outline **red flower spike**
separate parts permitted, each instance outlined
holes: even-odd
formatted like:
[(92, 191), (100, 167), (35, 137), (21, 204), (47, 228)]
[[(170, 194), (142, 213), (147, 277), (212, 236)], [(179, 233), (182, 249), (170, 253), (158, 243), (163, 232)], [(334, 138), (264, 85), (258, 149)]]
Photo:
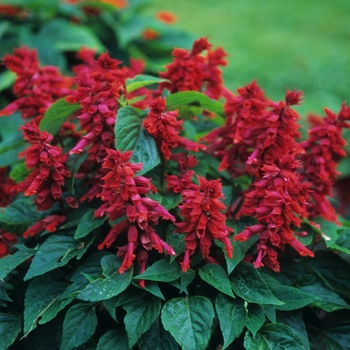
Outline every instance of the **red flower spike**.
[(184, 190), (182, 191), (183, 200), (180, 206), (180, 213), (183, 217), (183, 221), (179, 223), (174, 223), (177, 227), (175, 233), (186, 233), (185, 244), (186, 244), (184, 258), (182, 264), (182, 269), (185, 273), (190, 266), (189, 257), (193, 255), (198, 245), (199, 245), (203, 258), (208, 258), (210, 253), (210, 247), (214, 238), (224, 243), (228, 256), (232, 258), (232, 246), (228, 236), (233, 230), (225, 225), (225, 216), (220, 212), (225, 209), (225, 205), (218, 198), (223, 198), (221, 180), (214, 180), (208, 181), (203, 177), (197, 176), (199, 183), (198, 189)]
[(11, 253), (10, 247), (11, 248), (12, 248), (14, 244), (18, 243), (18, 239), (16, 235), (5, 231), (0, 229), (0, 259)]
[(49, 208), (61, 197), (62, 191), (61, 187), (64, 186), (64, 179), (71, 176), (66, 164), (68, 156), (62, 153), (62, 149), (57, 146), (52, 146), (50, 143), (53, 137), (45, 131), (41, 132), (35, 123), (31, 122), (30, 124), (26, 124), (19, 129), (23, 131), (23, 137), (32, 144), (23, 152), (19, 154), (20, 158), (24, 156), (27, 167), (31, 172), (23, 182), (19, 183), (16, 187), (18, 192), (24, 192), (25, 196), (37, 195), (35, 202), (39, 210), (45, 210)]
[(49, 231), (47, 232), (52, 232), (56, 231), (57, 227), (63, 223), (66, 219), (66, 216), (54, 215), (50, 215), (44, 219), (40, 220), (33, 225), (29, 228), (23, 233), (23, 238), (32, 237), (45, 230)]
[(340, 112), (336, 114), (326, 108), (325, 110), (326, 116), (322, 119), (313, 115), (309, 116), (309, 122), (311, 126), (307, 140), (299, 143), (307, 152), (302, 156), (305, 171), (303, 175), (305, 179), (310, 180), (313, 184), (311, 198), (307, 205), (308, 214), (311, 219), (321, 214), (324, 219), (338, 223), (336, 211), (330, 203), (327, 197), (332, 195), (332, 188), (338, 173), (336, 169), (337, 165), (336, 160), (347, 155), (343, 148), (347, 144), (341, 135), (343, 128), (350, 128), (349, 119), (350, 121), (350, 107), (343, 103)]
[(24, 47), (14, 49), (14, 54), (5, 55), (3, 59), (3, 64), (9, 69), (16, 74), (16, 79), (13, 88), (14, 94), (18, 97), (15, 101), (11, 103), (0, 112), (0, 116), (8, 116), (14, 113), (15, 111), (20, 110), (24, 119), (33, 118), (38, 125), (47, 109), (58, 99), (65, 96), (71, 92), (72, 79), (61, 75), (56, 67), (52, 66), (40, 67), (36, 52), (35, 50)]
[(147, 117), (144, 121), (144, 127), (148, 132), (151, 135), (155, 138), (159, 148), (165, 159), (170, 159), (172, 149), (178, 147), (182, 147), (188, 150), (196, 152), (200, 149), (204, 150), (205, 146), (191, 141), (179, 136), (179, 134), (183, 129), (182, 125), (183, 121), (181, 120), (177, 120), (178, 115), (178, 111), (165, 111), (166, 106), (166, 102), (165, 98), (160, 97), (152, 101), (150, 107), (150, 111)]
[(137, 172), (142, 169), (142, 165), (129, 162), (133, 152), (129, 151), (123, 153), (117, 150), (106, 149), (107, 156), (102, 165), (106, 173), (102, 178), (102, 192), (97, 195), (105, 202), (95, 213), (95, 217), (101, 217), (106, 213), (111, 221), (118, 219), (126, 214), (126, 219), (114, 226), (105, 239), (98, 247), (98, 249), (109, 248), (119, 235), (128, 231), (127, 238), (128, 243), (124, 246), (118, 247), (117, 255), (123, 258), (123, 262), (119, 270), (120, 274), (130, 268), (137, 253), (136, 250), (140, 245), (141, 250), (149, 250), (154, 248), (161, 253), (165, 250), (168, 255), (175, 255), (174, 250), (163, 241), (160, 238), (154, 231), (152, 226), (157, 224), (160, 217), (165, 220), (175, 221), (175, 218), (163, 207), (159, 203), (152, 199), (145, 197), (145, 195), (151, 192), (155, 192), (156, 188), (151, 184), (150, 180), (142, 176), (136, 176)]

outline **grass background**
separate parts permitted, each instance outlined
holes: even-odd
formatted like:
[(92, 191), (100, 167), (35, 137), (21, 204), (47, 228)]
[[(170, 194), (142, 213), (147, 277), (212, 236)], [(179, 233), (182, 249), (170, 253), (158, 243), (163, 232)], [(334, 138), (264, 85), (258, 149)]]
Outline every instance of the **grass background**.
[(341, 103), (346, 99), (350, 104), (350, 0), (180, 0), (152, 0), (148, 13), (154, 13), (160, 10), (169, 10), (178, 16), (176, 26), (192, 33), (197, 37), (208, 37), (214, 47), (221, 46), (229, 53), (229, 65), (224, 70), (224, 77), (227, 86), (233, 90), (257, 78), (259, 84), (271, 99), (283, 99), (286, 88), (296, 88), (304, 92), (304, 103), (297, 110), (303, 115), (309, 112), (323, 113), (323, 107), (327, 106), (335, 111), (339, 110)]

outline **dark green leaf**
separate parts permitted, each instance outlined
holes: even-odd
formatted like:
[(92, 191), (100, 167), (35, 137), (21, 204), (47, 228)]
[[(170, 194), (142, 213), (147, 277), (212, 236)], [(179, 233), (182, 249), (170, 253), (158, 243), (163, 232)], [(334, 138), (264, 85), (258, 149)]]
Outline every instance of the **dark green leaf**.
[(88, 209), (88, 210), (84, 215), (79, 223), (75, 232), (74, 238), (77, 239), (82, 238), (86, 236), (95, 229), (101, 226), (106, 221), (107, 217), (97, 218), (94, 217), (94, 215), (95, 209)]
[(46, 131), (52, 135), (56, 135), (60, 129), (64, 121), (75, 112), (81, 108), (80, 104), (71, 104), (67, 102), (62, 98), (52, 104), (49, 108), (45, 113), (44, 117), (41, 121), (39, 125), (41, 131)]
[(236, 294), (248, 302), (262, 304), (282, 305), (283, 303), (276, 298), (268, 287), (258, 271), (251, 264), (245, 263), (240, 263), (237, 267), (233, 272), (230, 277), (231, 284), (232, 288)]
[(223, 294), (219, 293), (216, 298), (215, 304), (215, 308), (219, 318), (220, 326), (224, 341), (223, 349), (230, 345), (233, 341), (242, 331), (246, 323), (247, 317), (247, 312), (241, 299), (233, 299)]
[(331, 248), (336, 242), (338, 238), (338, 232), (337, 232), (340, 228), (338, 225), (333, 222), (327, 221), (320, 217), (317, 218), (313, 220), (313, 222), (319, 225), (320, 225), (321, 229), (317, 229), (314, 225), (311, 225), (311, 228), (316, 232), (320, 234), (324, 241), (327, 247)]
[(129, 349), (128, 343), (128, 339), (126, 333), (125, 333), (120, 330), (111, 330), (107, 332), (100, 338), (96, 350), (125, 350)]
[(24, 279), (25, 280), (41, 275), (58, 267), (66, 265), (68, 261), (74, 258), (80, 259), (86, 251), (93, 241), (93, 237), (86, 237), (80, 240), (74, 240), (74, 230), (68, 230), (62, 232), (56, 233), (51, 236), (41, 245), (39, 250), (36, 254)]
[(122, 262), (119, 258), (114, 255), (107, 255), (101, 259), (101, 263), (103, 271), (104, 278), (99, 278), (94, 280), (85, 287), (85, 289), (76, 295), (76, 298), (83, 300), (88, 301), (94, 302), (109, 299), (119, 294), (127, 288), (131, 282), (133, 273), (133, 269), (132, 267), (126, 271), (121, 275), (118, 270)]
[(174, 110), (178, 109), (182, 106), (187, 105), (201, 108), (208, 111), (212, 112), (216, 114), (224, 116), (225, 114), (221, 103), (217, 101), (212, 100), (206, 95), (200, 92), (192, 91), (180, 91), (182, 92), (177, 92), (170, 95), (166, 98), (166, 106), (167, 110)]
[(65, 184), (71, 193), (75, 193), (74, 187), (75, 179), (75, 175), (78, 171), (80, 167), (87, 157), (88, 153), (84, 151), (85, 152), (83, 152), (79, 154), (75, 154), (69, 157), (67, 164), (69, 171), (70, 169), (71, 177), (67, 178), (66, 177)]
[(289, 311), (301, 308), (315, 301), (315, 296), (305, 292), (299, 289), (290, 286), (280, 285), (280, 286), (271, 288), (272, 293), (274, 294), (276, 298), (284, 303), (283, 305), (277, 305), (276, 308), (278, 310)]
[(141, 274), (134, 277), (135, 279), (139, 279), (155, 281), (166, 282), (170, 282), (175, 280), (181, 277), (182, 272), (178, 263), (173, 261), (170, 265), (167, 259), (161, 259), (153, 264), (153, 265), (146, 269), (146, 271)]
[(68, 285), (63, 282), (54, 282), (47, 276), (41, 276), (31, 281), (26, 291), (24, 305), (25, 306), (24, 313), (24, 334), (27, 335), (37, 327), (37, 323), (43, 324), (48, 322), (56, 316), (58, 312), (64, 308), (71, 300), (67, 299), (63, 301), (58, 301), (59, 297)]
[[(8, 88), (13, 85), (16, 76), (15, 73), (12, 72), (8, 70), (6, 70), (0, 74), (0, 92)], [(4, 22), (0, 24), (0, 25), (4, 24)], [(1, 38), (1, 34), (0, 32), (0, 36)], [(1, 28), (0, 30), (1, 32)]]
[(219, 291), (232, 297), (234, 297), (230, 283), (230, 280), (229, 280), (227, 275), (222, 267), (218, 265), (214, 264), (208, 264), (203, 266), (203, 267), (199, 269), (199, 274), (202, 279), (211, 285)]
[(326, 340), (327, 350), (337, 349), (338, 350), (346, 350), (350, 348), (350, 339), (349, 335), (350, 333), (350, 322), (348, 321), (338, 324), (334, 327), (330, 328), (323, 332), (325, 336)]
[(191, 269), (188, 269), (184, 274), (183, 272), (180, 278), (180, 286), (179, 284), (180, 293), (184, 292), (185, 293), (188, 295), (188, 293), (187, 286), (191, 284), (195, 277), (195, 271)]
[(59, 51), (78, 51), (81, 47), (85, 47), (93, 49), (98, 52), (102, 52), (105, 48), (93, 30), (81, 24), (77, 25), (71, 23), (67, 20), (61, 19), (55, 19), (50, 21), (44, 26), (42, 28), (40, 33), (42, 37), (55, 38), (51, 41), (53, 48)]
[(0, 306), (3, 300), (4, 301), (12, 302), (12, 301), (8, 295), (6, 289), (6, 283), (2, 281), (0, 281)]
[[(161, 291), (157, 282), (149, 281), (148, 280), (146, 284), (145, 282), (145, 288), (142, 288), (142, 289), (146, 291), (163, 300), (165, 300), (165, 298)], [(139, 284), (134, 282), (132, 283), (140, 288)]]
[(119, 109), (115, 128), (116, 144), (116, 149), (122, 151), (132, 150), (133, 154), (131, 158), (131, 162), (136, 163), (143, 163), (143, 169), (137, 173), (141, 175), (152, 169), (160, 163), (160, 159), (156, 143), (153, 137), (148, 134), (146, 130), (142, 127), (140, 119), (136, 110), (132, 107), (127, 106)]
[(249, 304), (247, 309), (248, 315), (247, 313), (246, 325), (247, 329), (255, 336), (255, 335), (263, 325), (265, 321), (265, 317), (264, 313), (262, 309), (259, 305), (255, 304)]
[(19, 162), (20, 160), (18, 156), (18, 154), (24, 151), (26, 147), (26, 146), (23, 141), (23, 138), (21, 134), (16, 134), (11, 136), (7, 136), (4, 140), (0, 142), (0, 167), (5, 167)]
[(123, 306), (127, 313), (124, 319), (125, 327), (126, 331), (128, 335), (129, 343), (129, 347), (133, 347), (141, 336), (144, 333), (148, 330), (158, 317), (160, 313), (161, 307), (161, 303), (159, 299), (152, 296), (147, 298), (140, 298), (132, 302), (128, 303)]
[(94, 334), (97, 324), (97, 318), (94, 310), (91, 304), (80, 304), (73, 305), (69, 310), (68, 310), (64, 320), (63, 326), (62, 341), (61, 345), (60, 350), (67, 350), (74, 349), (83, 344)]
[(172, 209), (178, 205), (181, 202), (182, 198), (181, 194), (176, 194), (172, 192), (167, 193), (163, 195), (158, 192), (153, 194), (148, 195), (148, 197), (159, 202), (164, 208), (168, 210)]
[(176, 256), (170, 256), (170, 261), (171, 263), (175, 260), (177, 256), (184, 252), (185, 244), (184, 240), (185, 236), (185, 234), (179, 233), (174, 233), (174, 225), (169, 225), (166, 232), (166, 241), (174, 250), (176, 254)]
[(245, 336), (244, 343), (245, 348), (251, 350), (277, 350), (281, 349), (296, 350), (305, 350), (301, 340), (297, 333), (291, 328), (285, 325), (277, 323), (271, 323), (262, 327), (258, 333), (254, 338), (251, 333), (247, 332)]
[(20, 249), (14, 253), (15, 254), (5, 256), (4, 258), (0, 259), (0, 280), (3, 279), (13, 270), (19, 265), (23, 262), (27, 260), (34, 255), (37, 251), (33, 249), (28, 248), (23, 245), (18, 245), (16, 246)]
[(303, 314), (302, 310), (296, 310), (298, 311), (290, 312), (279, 312), (278, 315), (277, 320), (278, 318), (278, 323), (286, 324), (288, 326), (292, 328), (297, 332), (301, 339), (303, 343), (304, 348), (307, 350), (311, 349), (310, 348), (308, 337), (303, 319)]
[(25, 163), (23, 162), (15, 166), (11, 171), (9, 175), (16, 183), (19, 183), (25, 180), (25, 179), (28, 175), (30, 172), (27, 168)]
[(260, 305), (265, 315), (270, 322), (275, 323), (276, 323), (276, 306), (261, 304), (263, 305)]
[(126, 89), (127, 93), (129, 93), (142, 87), (154, 84), (158, 84), (162, 82), (169, 82), (169, 80), (156, 77), (148, 75), (139, 74), (132, 78), (130, 78), (126, 79)]
[(175, 340), (170, 333), (164, 330), (158, 318), (153, 324), (149, 330), (142, 335), (138, 342), (140, 349), (145, 350), (178, 350), (179, 346)]
[(1, 313), (0, 314), (0, 335), (1, 343), (0, 347), (5, 350), (9, 348), (12, 343), (14, 342), (18, 335), (21, 330), (21, 324), (22, 316), (21, 314)]
[(168, 330), (180, 345), (183, 350), (203, 350), (207, 348), (214, 316), (214, 310), (211, 302), (207, 298), (200, 296), (193, 296), (195, 297), (177, 298), (169, 300), (164, 306), (162, 310), (162, 321), (165, 329)]

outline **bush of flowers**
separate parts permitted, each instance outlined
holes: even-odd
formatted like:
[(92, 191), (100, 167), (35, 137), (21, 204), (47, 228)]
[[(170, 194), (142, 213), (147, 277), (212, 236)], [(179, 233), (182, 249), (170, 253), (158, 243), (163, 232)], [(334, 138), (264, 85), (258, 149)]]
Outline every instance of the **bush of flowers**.
[[(335, 210), (344, 210), (340, 193), (333, 199), (333, 188), (338, 175), (337, 165), (346, 155), (342, 130), (350, 127), (350, 107), (343, 103), (336, 112), (325, 108), (325, 116), (309, 116), (308, 138), (301, 140), (298, 114), (293, 107), (302, 103), (302, 92), (288, 89), (282, 101), (271, 101), (255, 80), (233, 92), (225, 88), (220, 69), (227, 64), (225, 51), (210, 44), (207, 38), (199, 38), (190, 49), (176, 48), (162, 72), (151, 74), (142, 61), (83, 47), (61, 72), (56, 66), (43, 64), (38, 51), (27, 46), (18, 46), (3, 57), (2, 64), (14, 75), (13, 96), (0, 113), (0, 349), (42, 350), (99, 349), (184, 350), (218, 349), (311, 349), (344, 350), (349, 348), (350, 310), (350, 223)], [(101, 10), (84, 1), (85, 16)]]

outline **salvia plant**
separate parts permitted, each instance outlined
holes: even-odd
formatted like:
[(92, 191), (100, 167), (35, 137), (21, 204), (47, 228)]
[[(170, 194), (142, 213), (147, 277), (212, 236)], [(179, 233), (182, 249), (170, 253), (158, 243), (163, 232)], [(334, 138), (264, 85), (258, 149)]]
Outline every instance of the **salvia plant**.
[(333, 188), (338, 174), (337, 165), (346, 155), (342, 130), (350, 127), (350, 107), (345, 103), (335, 112), (325, 108), (325, 116), (309, 116), (308, 138), (301, 140), (298, 114), (294, 108), (302, 102), (302, 92), (287, 89), (283, 100), (276, 102), (269, 99), (255, 80), (233, 92), (224, 86), (220, 68), (227, 64), (225, 50), (213, 47), (206, 38), (199, 38), (190, 49), (174, 48), (172, 61), (158, 74), (150, 74), (142, 60), (121, 61), (108, 53), (82, 47), (68, 68), (72, 74), (61, 73), (57, 66), (41, 64), (36, 50), (24, 45), (5, 55), (1, 63), (14, 75), (13, 97), (0, 112), (0, 349), (42, 350), (98, 349), (184, 350), (218, 349), (310, 349), (345, 350), (350, 348), (350, 273), (350, 223), (335, 210), (345, 212), (339, 196), (333, 198)]

